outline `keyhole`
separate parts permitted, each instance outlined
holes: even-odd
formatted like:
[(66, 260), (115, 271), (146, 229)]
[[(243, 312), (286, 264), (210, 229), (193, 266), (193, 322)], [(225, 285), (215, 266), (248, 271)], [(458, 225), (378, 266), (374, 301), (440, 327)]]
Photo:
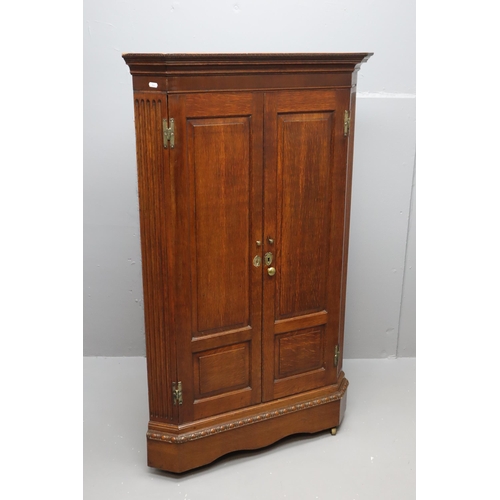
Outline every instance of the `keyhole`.
[(273, 260), (273, 256), (271, 252), (267, 252), (264, 257), (265, 263), (268, 266), (270, 266)]

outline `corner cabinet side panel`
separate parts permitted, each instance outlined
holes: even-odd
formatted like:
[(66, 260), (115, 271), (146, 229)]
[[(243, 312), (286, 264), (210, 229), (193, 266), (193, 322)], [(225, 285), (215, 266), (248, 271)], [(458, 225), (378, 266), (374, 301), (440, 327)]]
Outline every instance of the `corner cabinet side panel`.
[(160, 93), (134, 92), (134, 103), (140, 218), (145, 323), (150, 419), (157, 421), (170, 421), (174, 418), (173, 411), (171, 386), (175, 369), (171, 364), (171, 345), (172, 341), (168, 326), (169, 310), (168, 302), (171, 295), (168, 290), (167, 247), (168, 238), (167, 231), (169, 179), (168, 172), (168, 151), (163, 148), (162, 120), (167, 117), (167, 104), (165, 95)]
[(352, 187), (353, 164), (354, 148), (354, 131), (356, 108), (357, 70), (352, 73), (352, 83), (350, 95), (350, 118), (348, 138), (347, 165), (345, 193), (345, 214), (344, 227), (343, 250), (342, 276), (341, 293), (339, 338), (340, 352), (340, 357), (337, 368), (338, 375), (343, 370), (344, 346), (345, 313), (348, 261), (349, 240), (350, 228), (351, 199)]

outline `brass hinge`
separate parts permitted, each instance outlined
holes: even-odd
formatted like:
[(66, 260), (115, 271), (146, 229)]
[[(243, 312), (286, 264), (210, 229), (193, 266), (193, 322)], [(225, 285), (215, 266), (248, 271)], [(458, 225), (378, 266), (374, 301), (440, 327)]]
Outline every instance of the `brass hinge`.
[[(171, 120), (163, 119), (163, 144), (164, 148), (168, 148), (168, 143), (170, 143), (170, 148), (174, 148), (174, 120), (175, 119), (171, 118), (169, 119)], [(170, 127), (167, 125), (170, 124)]]
[(177, 382), (173, 382), (172, 384), (173, 400), (173, 404), (176, 405), (176, 404), (183, 405), (182, 383), (181, 381)]
[(348, 110), (345, 110), (344, 115), (344, 135), (345, 137), (349, 136), (350, 130), (350, 114)]
[(339, 345), (335, 345), (334, 358), (334, 366), (337, 367), (338, 365), (339, 356), (340, 350)]

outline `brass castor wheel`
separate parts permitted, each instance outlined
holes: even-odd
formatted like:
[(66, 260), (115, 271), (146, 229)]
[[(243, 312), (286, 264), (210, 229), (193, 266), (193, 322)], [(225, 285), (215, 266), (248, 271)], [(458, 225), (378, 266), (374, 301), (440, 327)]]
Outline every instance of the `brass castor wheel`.
[(336, 435), (337, 431), (337, 429), (338, 428), (334, 427), (332, 428), (331, 429), (331, 435)]

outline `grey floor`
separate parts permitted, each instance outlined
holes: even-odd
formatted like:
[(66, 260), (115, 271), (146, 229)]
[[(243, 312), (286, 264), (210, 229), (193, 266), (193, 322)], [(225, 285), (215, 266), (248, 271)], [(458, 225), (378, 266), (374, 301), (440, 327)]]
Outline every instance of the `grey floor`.
[(127, 358), (84, 358), (84, 498), (88, 500), (101, 499), (224, 500), (267, 499), (308, 500), (320, 499), (351, 500), (355, 499), (402, 500), (415, 499), (415, 359), (367, 360), (344, 360), (344, 370), (350, 382), (345, 419), (335, 437), (327, 431), (316, 434), (289, 437), (263, 450), (233, 453), (205, 467), (179, 476), (147, 468), (145, 434), (148, 420), (145, 358)]

